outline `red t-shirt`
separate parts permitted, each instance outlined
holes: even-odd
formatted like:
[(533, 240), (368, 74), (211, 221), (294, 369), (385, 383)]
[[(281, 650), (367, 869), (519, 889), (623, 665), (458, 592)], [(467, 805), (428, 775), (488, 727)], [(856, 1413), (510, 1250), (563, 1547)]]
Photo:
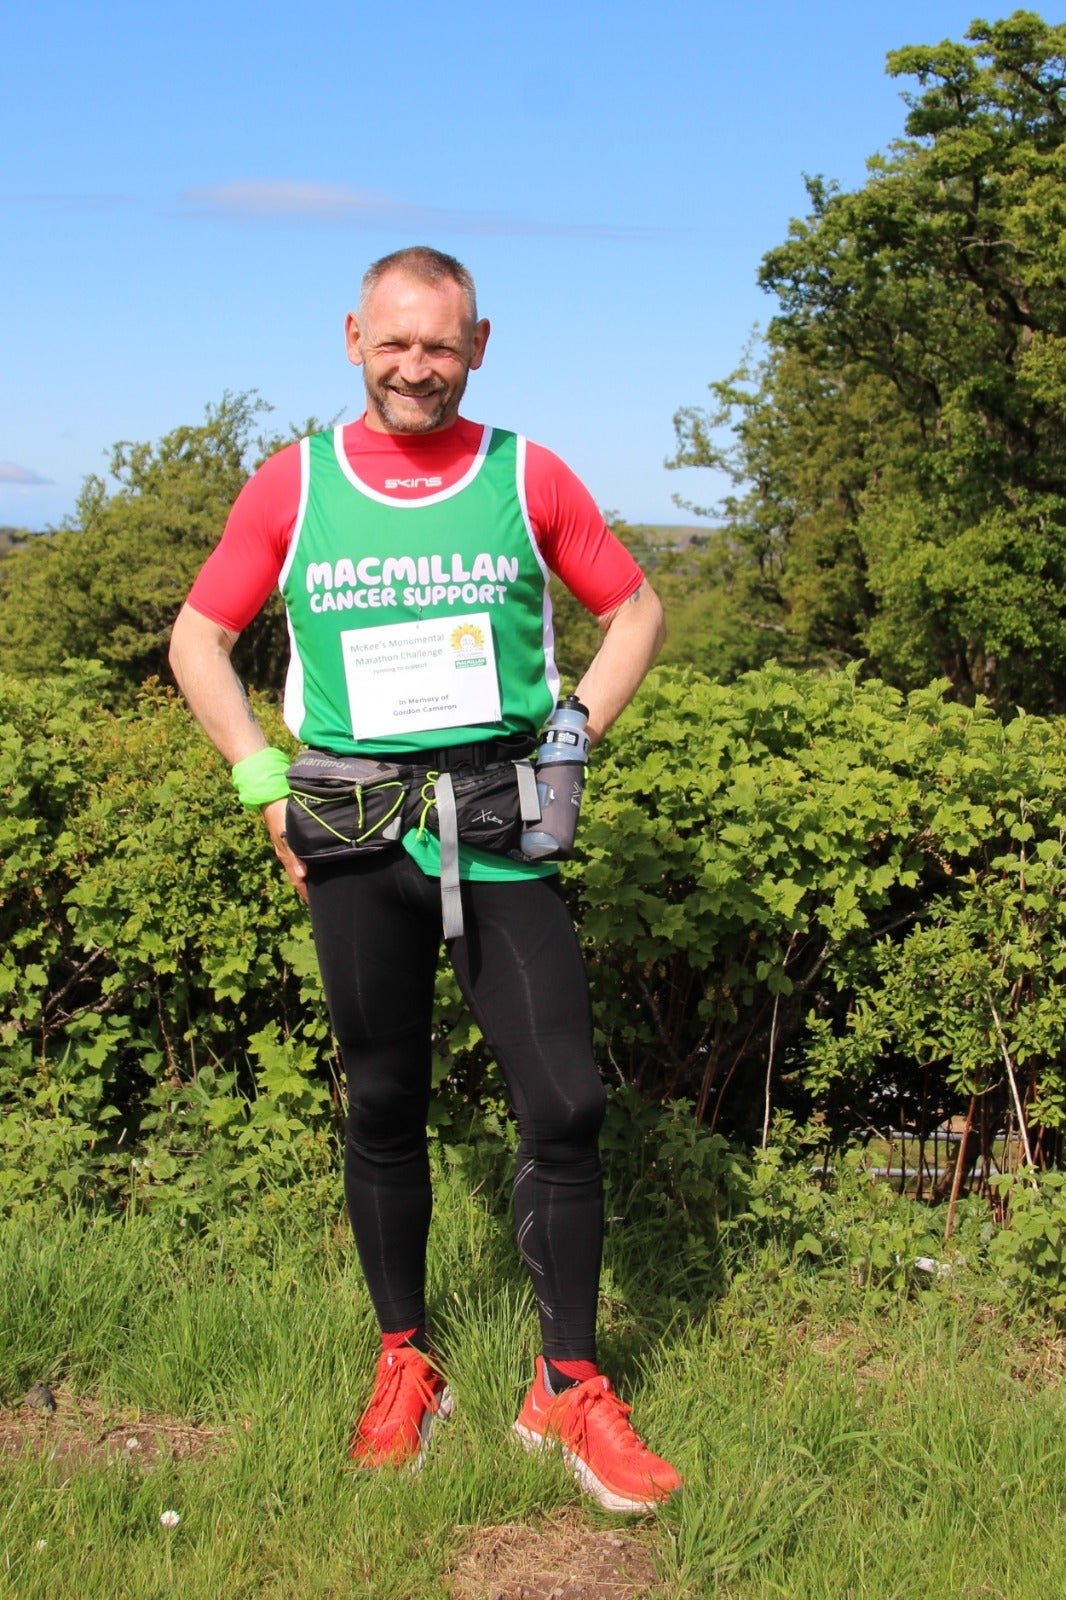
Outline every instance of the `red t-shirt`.
[[(233, 633), (241, 632), (261, 609), (278, 580), (294, 530), (302, 493), (299, 445), (295, 441), (265, 461), (243, 488), (231, 511), (221, 541), (202, 568), (189, 595), (190, 606)], [(621, 605), (639, 586), (643, 574), (630, 554), (610, 532), (587, 490), (565, 464), (551, 452), (530, 442), (526, 451), (525, 496), (530, 525), (545, 564), (590, 612), (601, 617)], [(473, 461), (483, 434), (482, 426), (460, 418), (448, 429), (422, 435), (400, 435), (373, 431), (361, 419), (343, 428), (344, 451), (356, 476), (372, 490), (406, 502), (437, 493), (460, 480)]]

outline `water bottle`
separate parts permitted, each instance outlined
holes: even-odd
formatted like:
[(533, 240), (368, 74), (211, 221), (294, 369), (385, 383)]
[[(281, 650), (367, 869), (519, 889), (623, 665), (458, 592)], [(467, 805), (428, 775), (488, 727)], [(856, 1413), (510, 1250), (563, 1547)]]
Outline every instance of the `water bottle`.
[(567, 859), (572, 855), (578, 817), (583, 793), (590, 742), (586, 727), (588, 710), (573, 694), (561, 701), (543, 732), (535, 769), (541, 812), (540, 820), (522, 832), (520, 843), (521, 854), (528, 859)]

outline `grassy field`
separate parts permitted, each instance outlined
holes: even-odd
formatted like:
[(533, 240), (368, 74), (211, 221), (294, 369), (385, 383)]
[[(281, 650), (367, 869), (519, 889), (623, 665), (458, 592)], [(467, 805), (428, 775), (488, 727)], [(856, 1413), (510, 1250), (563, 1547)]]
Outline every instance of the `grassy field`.
[[(643, 1433), (685, 1472), (686, 1491), (657, 1518), (611, 1519), (584, 1503), (557, 1461), (527, 1458), (508, 1431), (531, 1373), (535, 1324), (504, 1217), (456, 1173), (440, 1181), (433, 1250), (432, 1317), (459, 1402), (420, 1475), (346, 1471), (346, 1442), (376, 1356), (376, 1336), (342, 1218), (311, 1224), (294, 1202), (248, 1241), (239, 1222), (212, 1242), (177, 1239), (158, 1217), (5, 1225), (0, 1254), (0, 1592), (29, 1597), (371, 1596), (378, 1600), (440, 1596), (611, 1596), (909, 1600), (1034, 1599), (1066, 1593), (1066, 1413), (1061, 1382), (1066, 1347), (1043, 1325), (992, 1309), (978, 1277), (960, 1269), (923, 1292), (870, 1296), (848, 1274), (808, 1273), (760, 1255), (736, 1256), (721, 1294), (694, 1293), (689, 1269), (664, 1253), (661, 1232), (609, 1239), (601, 1355)], [(548, 1555), (566, 1541), (585, 1558), (587, 1586), (545, 1588)], [(638, 1576), (597, 1587), (591, 1554), (606, 1551)], [(502, 1579), (485, 1551), (525, 1551), (528, 1572)], [(21, 1403), (37, 1381), (53, 1385), (56, 1413)]]

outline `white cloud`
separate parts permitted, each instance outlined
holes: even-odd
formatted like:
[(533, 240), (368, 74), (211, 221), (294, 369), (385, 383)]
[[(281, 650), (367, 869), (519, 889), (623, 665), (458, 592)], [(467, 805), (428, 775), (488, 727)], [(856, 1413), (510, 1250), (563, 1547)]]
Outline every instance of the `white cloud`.
[(195, 214), (236, 219), (256, 219), (307, 218), (313, 220), (376, 221), (405, 208), (385, 198), (340, 185), (294, 180), (248, 180), (194, 188), (186, 191), (180, 198)]
[(12, 462), (0, 461), (0, 485), (43, 486), (51, 484), (53, 480), (42, 477), (32, 469), (24, 467)]
[[(278, 224), (372, 229), (426, 236), (442, 233), (476, 235), (547, 236), (620, 241), (639, 241), (681, 237), (689, 230), (592, 222), (543, 221), (486, 211), (470, 211), (422, 205), (341, 185), (308, 180), (252, 179), (188, 188), (171, 203), (171, 215), (236, 224)], [(146, 202), (121, 194), (73, 195), (38, 193), (21, 197), (24, 203), (64, 211), (100, 211), (143, 206)]]
[(402, 228), (407, 232), (569, 236), (620, 240), (658, 237), (673, 230), (591, 223), (576, 224), (544, 222), (484, 212), (465, 211), (419, 205), (334, 184), (297, 180), (243, 180), (189, 189), (180, 198), (186, 215), (228, 222), (295, 222), (315, 225), (330, 224), (358, 228)]

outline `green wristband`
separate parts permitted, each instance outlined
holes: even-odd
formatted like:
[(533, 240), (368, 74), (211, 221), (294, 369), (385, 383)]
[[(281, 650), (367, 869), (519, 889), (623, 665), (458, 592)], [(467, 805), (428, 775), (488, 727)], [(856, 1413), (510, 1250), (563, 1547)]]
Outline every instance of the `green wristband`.
[(268, 747), (257, 751), (232, 766), (232, 779), (242, 805), (249, 808), (259, 807), (288, 796), (290, 792), (287, 774), (290, 759), (279, 749)]

